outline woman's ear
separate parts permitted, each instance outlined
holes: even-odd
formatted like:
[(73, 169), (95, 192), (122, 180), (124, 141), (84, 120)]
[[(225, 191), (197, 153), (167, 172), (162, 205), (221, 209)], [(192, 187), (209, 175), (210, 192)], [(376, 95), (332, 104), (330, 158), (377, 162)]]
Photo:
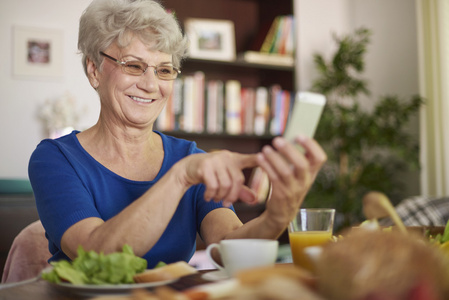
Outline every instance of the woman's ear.
[(87, 76), (89, 81), (91, 85), (94, 89), (97, 89), (99, 85), (99, 79), (98, 77), (99, 73), (98, 69), (96, 65), (91, 59), (87, 57), (86, 60), (86, 64)]

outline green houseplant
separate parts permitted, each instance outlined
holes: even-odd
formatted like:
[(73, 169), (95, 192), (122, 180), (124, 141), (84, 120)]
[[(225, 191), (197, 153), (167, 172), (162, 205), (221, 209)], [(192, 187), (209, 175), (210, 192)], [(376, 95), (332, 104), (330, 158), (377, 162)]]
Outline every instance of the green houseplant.
[(324, 148), (328, 156), (328, 161), (319, 174), (306, 201), (305, 206), (325, 207), (335, 207), (340, 217), (339, 227), (345, 227), (362, 220), (362, 196), (371, 189), (384, 192), (392, 199), (400, 199), (403, 185), (398, 174), (418, 168), (419, 151), (417, 142), (407, 130), (407, 126), (411, 117), (416, 115), (423, 101), (419, 96), (413, 96), (409, 99), (403, 99), (393, 95), (384, 96), (374, 102), (372, 110), (362, 109), (358, 97), (363, 94), (369, 96), (368, 82), (360, 77), (364, 69), (364, 56), (370, 41), (371, 31), (362, 27), (352, 35), (341, 37), (333, 36), (338, 48), (328, 61), (320, 54), (314, 54), (314, 62), (319, 73), (318, 78), (314, 81), (312, 90), (325, 95), (328, 100), (317, 130), (316, 138)]

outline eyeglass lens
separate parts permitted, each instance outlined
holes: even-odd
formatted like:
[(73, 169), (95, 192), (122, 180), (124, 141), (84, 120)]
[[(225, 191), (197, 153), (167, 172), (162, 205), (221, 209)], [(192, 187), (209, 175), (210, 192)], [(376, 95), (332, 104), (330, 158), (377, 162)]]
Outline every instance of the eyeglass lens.
[[(145, 63), (140, 61), (127, 61), (129, 62), (125, 62), (122, 66), (124, 71), (129, 74), (134, 75), (140, 75), (144, 73), (146, 73), (145, 72), (149, 66)], [(161, 79), (174, 79), (177, 77), (178, 73), (176, 69), (174, 67), (170, 66), (166, 66), (162, 65), (164, 66), (156, 66), (155, 69), (155, 75), (156, 75)]]
[[(100, 52), (101, 55), (121, 65), (123, 72), (128, 73), (126, 74), (134, 75), (138, 76), (144, 74), (147, 70), (149, 66), (145, 63), (141, 61), (131, 61), (123, 62), (118, 60), (113, 57), (108, 55), (103, 52)], [(176, 68), (172, 66), (168, 65), (162, 65), (160, 66), (155, 66), (154, 72), (157, 77), (164, 80), (171, 80), (176, 79), (180, 71)]]

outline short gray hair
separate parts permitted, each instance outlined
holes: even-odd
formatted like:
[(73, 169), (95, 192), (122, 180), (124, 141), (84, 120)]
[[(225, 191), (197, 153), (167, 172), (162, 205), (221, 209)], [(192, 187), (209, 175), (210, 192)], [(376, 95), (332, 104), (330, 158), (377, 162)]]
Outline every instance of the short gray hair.
[(183, 57), (185, 56), (187, 47), (187, 39), (182, 33), (178, 22), (173, 14), (167, 12), (160, 4), (153, 0), (94, 0), (83, 13), (80, 19), (79, 35), (78, 40), (78, 48), (83, 55), (82, 60), (85, 73), (87, 74), (87, 69), (86, 60), (88, 57), (99, 67), (103, 59), (98, 52), (106, 50), (114, 41), (120, 47), (126, 47), (130, 42), (131, 34), (137, 35), (145, 44), (153, 45), (154, 50), (156, 50), (173, 55), (173, 65), (179, 68)]

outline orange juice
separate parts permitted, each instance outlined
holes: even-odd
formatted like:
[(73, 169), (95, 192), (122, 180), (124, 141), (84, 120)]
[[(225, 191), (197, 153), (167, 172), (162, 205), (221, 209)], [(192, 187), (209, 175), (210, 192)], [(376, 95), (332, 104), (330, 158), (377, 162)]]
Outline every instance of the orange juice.
[(303, 250), (307, 247), (312, 246), (318, 246), (328, 242), (332, 236), (332, 231), (304, 231), (302, 232), (290, 232), (289, 237), (290, 245), (294, 264), (301, 267), (313, 272), (314, 271), (313, 264)]

